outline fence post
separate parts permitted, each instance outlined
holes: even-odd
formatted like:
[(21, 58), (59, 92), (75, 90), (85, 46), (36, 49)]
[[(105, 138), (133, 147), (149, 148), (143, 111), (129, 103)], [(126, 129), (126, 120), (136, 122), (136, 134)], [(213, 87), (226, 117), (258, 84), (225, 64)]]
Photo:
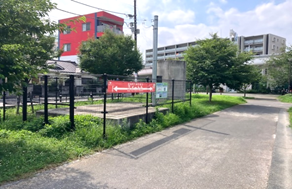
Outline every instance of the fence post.
[[(24, 86), (23, 89), (23, 102), (22, 109), (23, 117), (23, 121), (27, 121), (27, 86)], [(28, 79), (25, 79), (25, 85), (29, 84), (28, 83)]]
[(48, 121), (48, 77), (46, 74), (44, 77), (44, 123), (46, 124), (50, 123)]
[(55, 94), (55, 108), (57, 108), (58, 94), (58, 78), (57, 77), (55, 78), (56, 82), (55, 81), (56, 86), (55, 91), (56, 89)]
[(69, 102), (70, 106), (70, 117), (71, 129), (74, 130), (75, 130), (74, 115), (74, 75), (70, 75), (69, 93), (70, 97), (69, 100), (70, 104)]
[(192, 83), (193, 82), (189, 81), (190, 85), (190, 107), (192, 104)]
[[(149, 93), (147, 91), (146, 96), (146, 121), (147, 125), (149, 122), (148, 115), (149, 117), (148, 112), (148, 105), (149, 107), (148, 101), (148, 97)], [(149, 78), (146, 78), (147, 84), (149, 82)]]
[(6, 93), (7, 92), (3, 91), (3, 121), (5, 121), (6, 117), (6, 112), (5, 114), (6, 110)]
[(174, 111), (174, 84), (175, 80), (173, 78), (172, 80), (172, 114)]
[(106, 109), (107, 93), (107, 75), (105, 72), (103, 75), (104, 82), (103, 85), (104, 83), (103, 87), (104, 99), (104, 104), (103, 117), (104, 121), (103, 119), (103, 138), (107, 137), (106, 136), (106, 113), (107, 113)]

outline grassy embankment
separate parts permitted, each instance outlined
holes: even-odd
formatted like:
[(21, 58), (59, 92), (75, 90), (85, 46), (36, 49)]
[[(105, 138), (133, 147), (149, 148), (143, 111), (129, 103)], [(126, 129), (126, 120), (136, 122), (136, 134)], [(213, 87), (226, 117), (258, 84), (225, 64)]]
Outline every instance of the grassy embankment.
[[(292, 103), (292, 94), (285, 94), (287, 95), (279, 96), (279, 99), (281, 102)], [(290, 107), (288, 111), (289, 114), (290, 126), (292, 129), (292, 123), (291, 125), (292, 121), (292, 107)]]
[[(39, 170), (52, 167), (64, 162), (73, 160), (85, 155), (93, 153), (134, 139), (143, 135), (163, 130), (165, 128), (188, 121), (195, 118), (204, 116), (217, 111), (246, 102), (242, 97), (235, 97), (220, 95), (213, 96), (213, 101), (210, 103), (207, 95), (199, 95), (197, 94), (192, 96), (192, 106), (190, 107), (188, 102), (175, 104), (174, 113), (169, 113), (166, 115), (156, 112), (156, 119), (152, 120), (148, 125), (141, 121), (134, 128), (130, 128), (124, 125), (117, 126), (107, 125), (107, 140), (103, 139), (102, 134), (102, 119), (91, 116), (75, 116), (76, 131), (70, 130), (70, 124), (68, 116), (50, 117), (48, 125), (43, 125), (43, 117), (38, 118), (32, 114), (28, 116), (28, 121), (22, 123), (22, 117), (15, 114), (16, 109), (12, 108), (7, 111), (7, 121), (0, 123), (0, 183), (18, 179), (29, 176)], [(42, 109), (38, 105), (35, 109)], [(80, 106), (85, 103), (75, 104)], [(89, 101), (87, 104), (91, 104)]]

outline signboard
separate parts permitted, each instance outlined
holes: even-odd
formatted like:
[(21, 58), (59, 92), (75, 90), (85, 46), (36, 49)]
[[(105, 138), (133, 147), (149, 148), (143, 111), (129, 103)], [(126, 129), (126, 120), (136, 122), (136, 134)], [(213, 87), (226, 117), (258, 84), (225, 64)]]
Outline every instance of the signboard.
[(157, 83), (156, 86), (156, 98), (167, 98), (167, 94), (168, 84), (166, 83)]
[(142, 93), (151, 92), (155, 92), (155, 83), (141, 82), (135, 82), (117, 81), (108, 81), (108, 84), (107, 93)]

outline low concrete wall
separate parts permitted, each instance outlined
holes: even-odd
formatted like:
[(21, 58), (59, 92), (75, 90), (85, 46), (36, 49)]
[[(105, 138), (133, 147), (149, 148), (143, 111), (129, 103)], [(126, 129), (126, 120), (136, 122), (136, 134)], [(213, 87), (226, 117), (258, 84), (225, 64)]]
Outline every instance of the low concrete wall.
[(186, 84), (185, 79), (186, 81), (186, 65), (185, 61), (167, 60), (163, 61), (158, 61), (157, 66), (157, 74), (158, 76), (162, 76), (163, 81), (161, 82), (165, 82), (168, 83), (168, 98), (171, 98), (172, 94), (172, 81), (170, 80), (174, 79), (175, 80), (174, 87), (174, 99), (185, 99), (186, 88)]

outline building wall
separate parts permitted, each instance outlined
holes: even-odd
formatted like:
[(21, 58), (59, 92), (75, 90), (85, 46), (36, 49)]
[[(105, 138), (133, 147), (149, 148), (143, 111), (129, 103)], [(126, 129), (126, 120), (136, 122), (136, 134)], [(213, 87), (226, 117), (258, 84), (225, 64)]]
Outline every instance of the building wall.
[[(193, 42), (183, 43), (172, 45), (161, 47), (160, 46), (157, 50), (157, 59), (158, 61), (162, 60), (173, 59), (183, 59), (183, 54), (187, 49), (190, 46), (195, 46), (196, 44), (194, 41)], [(153, 49), (150, 49), (146, 50), (146, 59), (145, 57), (146, 64), (151, 65), (153, 62)]]
[(158, 61), (157, 64), (157, 76), (162, 76), (162, 82), (164, 82), (168, 83), (168, 97), (170, 98), (172, 95), (172, 79), (175, 79), (174, 92), (175, 99), (183, 99), (185, 98), (186, 88), (186, 63), (183, 61), (170, 60), (166, 60), (164, 61)]
[(68, 56), (77, 55), (79, 51), (78, 50), (79, 47), (82, 42), (88, 40), (88, 38), (94, 38), (95, 30), (95, 24), (96, 20), (95, 17), (95, 13), (92, 14), (84, 15), (86, 18), (86, 23), (90, 23), (90, 30), (88, 31), (82, 31), (82, 24), (84, 24), (85, 23), (81, 21), (77, 22), (70, 22), (70, 20), (76, 19), (81, 16), (59, 20), (61, 21), (58, 22), (63, 23), (67, 23), (65, 24), (69, 26), (76, 31), (71, 31), (70, 34), (65, 34), (60, 32), (59, 37), (59, 48), (63, 48), (65, 43), (66, 44), (71, 44), (71, 50), (63, 53), (62, 56)]
[(269, 45), (270, 44), (268, 48), (268, 54), (281, 53), (281, 48), (286, 47), (286, 39), (282, 37), (277, 36), (272, 34), (269, 34), (268, 41)]
[(281, 53), (281, 48), (285, 47), (286, 45), (285, 38), (281, 37), (271, 34), (263, 34), (265, 35), (249, 36), (243, 36), (239, 37), (238, 43), (239, 49), (241, 52), (245, 52), (254, 51), (252, 52), (256, 54), (254, 55), (269, 55), (277, 53)]
[[(82, 42), (86, 41), (90, 38), (96, 39), (104, 34), (104, 31), (98, 32), (98, 26), (104, 24), (108, 25), (110, 29), (117, 33), (122, 33), (124, 20), (121, 18), (103, 11), (100, 12), (84, 15), (86, 18), (86, 22), (81, 21), (77, 21), (77, 17), (78, 18), (82, 16), (78, 16), (59, 20), (59, 23), (64, 23), (69, 26), (73, 29), (69, 34), (65, 34), (59, 31), (58, 42), (58, 49), (64, 49), (64, 44), (70, 44), (71, 47), (69, 51), (64, 51), (59, 60), (64, 60), (75, 61), (79, 62), (77, 56), (79, 53), (79, 48)], [(82, 31), (82, 25), (86, 23), (90, 23), (90, 30), (86, 31)]]

